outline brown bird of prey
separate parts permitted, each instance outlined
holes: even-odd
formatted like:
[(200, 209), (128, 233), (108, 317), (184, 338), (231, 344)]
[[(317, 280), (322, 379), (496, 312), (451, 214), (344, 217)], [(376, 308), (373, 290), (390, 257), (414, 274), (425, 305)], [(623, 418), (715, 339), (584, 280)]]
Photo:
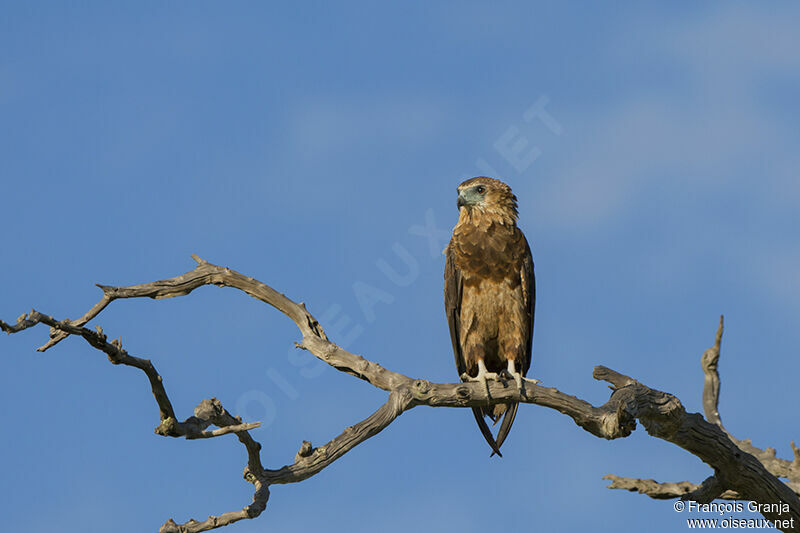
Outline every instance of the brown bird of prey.
[[(476, 177), (465, 181), (458, 186), (459, 219), (446, 250), (445, 285), (445, 305), (457, 369), (462, 380), (482, 382), (488, 388), (487, 380), (508, 375), (522, 391), (524, 377), (530, 367), (534, 319), (535, 287), (533, 258), (525, 236), (517, 226), (517, 200), (509, 186), (499, 180), (487, 177)], [(481, 432), (495, 453), (502, 457), (499, 450), (511, 429), (518, 407), (517, 403), (472, 408)], [(489, 417), (495, 425), (502, 416), (502, 422), (495, 440), (484, 418)]]

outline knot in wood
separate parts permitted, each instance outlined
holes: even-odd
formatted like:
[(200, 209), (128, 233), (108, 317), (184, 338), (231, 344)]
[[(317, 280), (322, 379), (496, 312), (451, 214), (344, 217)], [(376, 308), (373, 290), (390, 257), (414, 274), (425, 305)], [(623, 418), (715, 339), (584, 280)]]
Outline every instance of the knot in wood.
[(176, 435), (178, 423), (176, 419), (172, 417), (169, 417), (161, 421), (161, 423), (154, 430), (155, 433), (159, 435), (164, 436)]
[(303, 440), (300, 448), (297, 453), (297, 456), (302, 457), (307, 457), (311, 455), (313, 448), (311, 442)]
[(324, 350), (322, 354), (323, 359), (327, 361), (328, 360), (333, 357), (334, 353), (335, 353), (336, 349), (334, 345), (329, 344)]
[(414, 387), (417, 392), (421, 394), (427, 394), (430, 390), (430, 382), (423, 379), (419, 379), (414, 381)]
[(200, 402), (194, 410), (194, 415), (199, 418), (209, 420), (211, 420), (221, 415), (223, 410), (220, 402), (215, 397), (210, 399), (206, 399)]

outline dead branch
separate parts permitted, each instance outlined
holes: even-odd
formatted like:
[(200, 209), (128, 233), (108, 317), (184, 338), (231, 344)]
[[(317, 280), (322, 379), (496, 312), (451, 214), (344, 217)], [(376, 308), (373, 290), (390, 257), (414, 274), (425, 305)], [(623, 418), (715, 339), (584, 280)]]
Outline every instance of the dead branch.
[[(750, 439), (738, 440), (724, 428), (718, 409), (720, 382), (718, 368), (724, 324), (724, 320), (721, 315), (714, 344), (703, 353), (701, 363), (704, 374), (703, 404), (706, 419), (724, 433), (735, 448), (743, 452), (741, 463), (735, 462), (725, 469), (719, 469), (713, 463), (694, 453), (715, 469), (715, 474), (699, 485), (685, 481), (677, 483), (660, 483), (650, 479), (646, 480), (608, 475), (603, 478), (613, 480), (607, 488), (635, 491), (655, 499), (677, 498), (705, 503), (718, 499), (747, 499), (760, 502), (766, 501), (751, 497), (751, 493), (739, 491), (730, 476), (753, 467), (753, 459), (775, 479), (782, 477), (788, 479), (785, 484), (780, 482), (782, 495), (786, 490), (793, 491), (796, 498), (800, 491), (800, 450), (791, 442), (794, 458), (791, 462), (776, 457), (776, 451), (772, 448), (762, 450), (752, 445)], [(800, 530), (800, 522), (794, 527)], [(748, 476), (754, 474), (748, 470)], [(733, 455), (737, 455), (734, 448)]]
[[(42, 323), (51, 327), (50, 340), (38, 350), (45, 351), (70, 335), (79, 335), (93, 347), (105, 353), (113, 364), (132, 366), (146, 373), (159, 410), (159, 423), (155, 431), (158, 435), (191, 439), (216, 437), (233, 432), (249, 452), (244, 478), (255, 486), (253, 501), (241, 510), (224, 513), (201, 522), (192, 520), (180, 525), (169, 519), (161, 528), (161, 532), (197, 532), (218, 528), (246, 518), (258, 517), (267, 505), (270, 485), (298, 482), (311, 477), (366, 440), (388, 427), (401, 413), (420, 405), (435, 407), (469, 407), (507, 402), (530, 403), (552, 408), (572, 418), (577, 425), (596, 436), (609, 439), (626, 437), (635, 429), (637, 419), (650, 435), (676, 444), (706, 462), (715, 473), (701, 485), (688, 483), (668, 484), (610, 476), (612, 488), (633, 489), (656, 498), (695, 497), (698, 502), (734, 496), (763, 503), (785, 502), (791, 508), (788, 517), (800, 525), (800, 500), (796, 495), (800, 455), (793, 443), (794, 460), (790, 462), (775, 457), (774, 449), (759, 450), (746, 441), (733, 441), (722, 426), (716, 409), (720, 382), (716, 371), (723, 324), (719, 325), (715, 350), (703, 358), (707, 379), (703, 397), (708, 421), (698, 414), (687, 413), (676, 396), (650, 388), (629, 377), (602, 366), (595, 367), (593, 377), (613, 384), (610, 400), (600, 407), (556, 390), (527, 382), (521, 392), (513, 383), (491, 381), (488, 390), (478, 383), (435, 383), (402, 375), (339, 347), (327, 338), (320, 324), (305, 307), (259, 281), (192, 256), (198, 264), (193, 270), (174, 278), (126, 287), (98, 285), (103, 291), (102, 299), (78, 320), (58, 320), (36, 311), (21, 316), (14, 325), (0, 321), (0, 330), (16, 333)], [(324, 445), (315, 448), (305, 440), (292, 463), (277, 469), (264, 469), (260, 456), (261, 445), (247, 432), (259, 423), (246, 423), (227, 412), (215, 398), (202, 401), (195, 410), (194, 415), (179, 423), (161, 379), (151, 361), (129, 355), (118, 339), (109, 343), (99, 326), (96, 332), (83, 327), (116, 299), (148, 297), (158, 299), (188, 295), (196, 288), (207, 285), (235, 288), (274, 307), (294, 321), (303, 337), (298, 345), (329, 365), (389, 392), (388, 400), (366, 419), (351, 426)], [(788, 518), (765, 509), (762, 515), (771, 520)], [(788, 486), (776, 478), (789, 478)], [(219, 428), (207, 431), (212, 424)]]
[[(676, 483), (668, 482), (657, 482), (651, 479), (624, 478), (612, 474), (608, 474), (602, 478), (613, 481), (607, 488), (620, 489), (647, 495), (654, 499), (690, 499), (699, 503), (708, 503), (700, 492), (703, 486), (686, 481)], [(736, 500), (741, 499), (740, 495), (733, 491), (725, 491), (708, 501), (715, 499)], [(717, 479), (712, 476), (706, 480)]]

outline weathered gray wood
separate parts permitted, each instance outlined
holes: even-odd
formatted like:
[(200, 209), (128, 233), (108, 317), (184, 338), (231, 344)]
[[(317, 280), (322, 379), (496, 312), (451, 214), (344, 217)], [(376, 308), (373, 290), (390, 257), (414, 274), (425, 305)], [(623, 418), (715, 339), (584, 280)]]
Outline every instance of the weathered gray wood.
[[(706, 419), (719, 430), (715, 434), (707, 425), (697, 430), (702, 433), (703, 439), (698, 439), (696, 434), (690, 434), (688, 441), (699, 440), (705, 449), (696, 453), (687, 447), (682, 446), (702, 459), (716, 471), (699, 486), (688, 482), (672, 483), (659, 483), (655, 481), (620, 477), (611, 475), (604, 478), (613, 480), (608, 488), (623, 489), (640, 492), (655, 499), (678, 498), (705, 503), (718, 499), (740, 499), (766, 503), (787, 502), (794, 513), (797, 504), (791, 500), (790, 492), (796, 498), (800, 491), (800, 452), (794, 442), (790, 443), (794, 457), (793, 462), (778, 458), (774, 448), (763, 450), (753, 446), (750, 439), (738, 440), (724, 428), (718, 409), (720, 386), (718, 363), (720, 356), (724, 322), (721, 316), (714, 344), (702, 354), (701, 363), (704, 374), (703, 404)], [(794, 520), (794, 527), (786, 530), (800, 532), (800, 522)], [(762, 470), (769, 472), (775, 481), (767, 482)], [(746, 490), (751, 482), (759, 484), (758, 490)], [(765, 513), (761, 513), (768, 518), (786, 518)], [(787, 483), (779, 482), (778, 477), (787, 478)], [(717, 447), (707, 446), (712, 441), (718, 443)]]
[[(78, 320), (58, 320), (36, 311), (21, 316), (14, 325), (0, 321), (0, 330), (16, 333), (42, 323), (51, 327), (50, 341), (39, 349), (43, 352), (71, 334), (81, 336), (93, 347), (107, 354), (111, 362), (141, 369), (148, 376), (161, 419), (155, 431), (158, 435), (191, 439), (235, 434), (249, 452), (244, 478), (255, 486), (252, 503), (241, 510), (210, 517), (202, 522), (192, 520), (180, 525), (169, 519), (161, 528), (161, 532), (198, 532), (218, 528), (246, 518), (257, 518), (266, 507), (270, 485), (300, 482), (316, 474), (355, 447), (389, 426), (400, 414), (417, 406), (446, 407), (475, 407), (507, 402), (529, 403), (552, 408), (572, 418), (577, 425), (596, 436), (607, 439), (626, 438), (640, 422), (650, 435), (674, 443), (703, 460), (715, 471), (701, 486), (686, 482), (670, 484), (612, 476), (611, 488), (633, 489), (656, 498), (696, 497), (698, 502), (734, 496), (763, 503), (785, 502), (791, 508), (788, 516), (766, 510), (761, 514), (770, 519), (791, 519), (800, 526), (800, 502), (797, 485), (800, 474), (800, 453), (792, 442), (795, 457), (792, 462), (776, 458), (774, 449), (759, 450), (746, 441), (736, 441), (723, 429), (717, 409), (719, 381), (716, 369), (723, 326), (720, 322), (715, 348), (702, 359), (707, 378), (703, 400), (708, 421), (698, 414), (686, 412), (678, 399), (670, 394), (650, 388), (629, 377), (602, 366), (594, 367), (594, 378), (611, 383), (613, 391), (608, 402), (600, 407), (548, 387), (526, 382), (521, 392), (513, 382), (491, 381), (488, 389), (477, 383), (435, 383), (402, 375), (337, 346), (327, 338), (320, 324), (305, 307), (259, 281), (193, 256), (198, 264), (192, 271), (170, 279), (126, 287), (101, 286), (103, 298)], [(274, 470), (262, 467), (259, 445), (247, 431), (259, 426), (257, 422), (247, 423), (229, 414), (215, 398), (202, 401), (195, 410), (194, 415), (179, 423), (162, 381), (151, 361), (129, 355), (118, 340), (109, 342), (100, 328), (95, 331), (82, 327), (116, 299), (148, 297), (158, 299), (188, 295), (196, 288), (207, 285), (236, 288), (278, 309), (295, 322), (303, 338), (299, 346), (330, 365), (390, 393), (387, 401), (366, 419), (345, 429), (341, 434), (316, 449), (305, 440), (293, 463)], [(788, 477), (789, 484), (782, 483), (776, 476)], [(208, 431), (210, 424), (220, 429)]]

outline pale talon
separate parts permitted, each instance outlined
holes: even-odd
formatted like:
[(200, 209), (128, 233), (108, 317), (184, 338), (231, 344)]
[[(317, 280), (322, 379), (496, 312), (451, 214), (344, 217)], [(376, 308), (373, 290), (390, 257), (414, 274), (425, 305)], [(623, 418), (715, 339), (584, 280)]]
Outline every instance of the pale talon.
[(526, 380), (520, 373), (516, 371), (514, 359), (509, 359), (508, 364), (507, 373), (513, 377), (519, 391), (524, 392), (523, 380)]
[(467, 374), (462, 374), (462, 379), (469, 382), (478, 382), (483, 383), (486, 389), (488, 396), (489, 390), (488, 380), (498, 380), (498, 374), (488, 372), (482, 359), (478, 359), (478, 374), (474, 377), (472, 377)]

